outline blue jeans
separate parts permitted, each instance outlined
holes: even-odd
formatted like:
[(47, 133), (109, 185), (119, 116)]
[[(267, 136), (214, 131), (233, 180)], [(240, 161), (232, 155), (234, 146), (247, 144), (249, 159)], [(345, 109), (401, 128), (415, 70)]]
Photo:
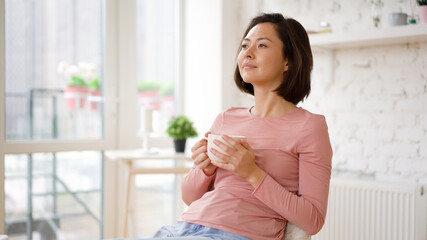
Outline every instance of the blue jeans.
[(249, 238), (237, 235), (232, 233), (226, 232), (221, 230), (200, 225), (191, 223), (183, 222), (179, 222), (172, 226), (165, 226), (158, 230), (154, 236), (154, 238), (158, 240), (163, 239), (167, 239), (167, 240), (171, 239), (200, 240), (206, 239), (207, 240), (250, 240)]
[[(158, 230), (152, 238), (142, 238), (145, 240), (162, 240), (160, 239), (169, 240), (178, 239), (187, 240), (251, 240), (251, 239), (231, 233), (226, 232), (221, 230), (200, 225), (191, 223), (183, 222), (179, 222), (172, 226), (164, 226)], [(115, 239), (118, 240), (125, 240), (123, 239)]]

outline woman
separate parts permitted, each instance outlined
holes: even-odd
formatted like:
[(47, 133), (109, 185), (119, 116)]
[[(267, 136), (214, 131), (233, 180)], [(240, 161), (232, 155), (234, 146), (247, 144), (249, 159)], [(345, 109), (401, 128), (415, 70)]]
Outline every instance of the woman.
[[(184, 179), (182, 185), (183, 200), (189, 207), (175, 227), (163, 227), (156, 236), (203, 236), (215, 239), (283, 239), (287, 221), (290, 221), (310, 235), (316, 234), (322, 227), (325, 222), (330, 177), (332, 152), (326, 122), (323, 116), (310, 113), (296, 105), (310, 94), (310, 75), (312, 67), (312, 56), (307, 34), (303, 27), (296, 21), (278, 14), (263, 14), (253, 19), (246, 30), (238, 55), (235, 76), (235, 82), (239, 89), (254, 96), (254, 106), (247, 108), (231, 108), (219, 114), (209, 132), (221, 135), (232, 147), (218, 141), (214, 142), (216, 147), (210, 151), (223, 162), (213, 161), (207, 155), (207, 140), (203, 139), (197, 142), (191, 150), (195, 165)], [(235, 140), (227, 135), (244, 135), (247, 139)], [(225, 151), (228, 155), (218, 152), (219, 148)]]

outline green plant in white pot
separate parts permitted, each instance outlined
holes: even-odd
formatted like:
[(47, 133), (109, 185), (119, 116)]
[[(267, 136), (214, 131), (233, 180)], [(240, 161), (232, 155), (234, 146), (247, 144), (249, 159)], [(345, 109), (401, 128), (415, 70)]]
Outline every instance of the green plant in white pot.
[(192, 123), (187, 117), (183, 115), (179, 115), (179, 116), (171, 118), (169, 121), (168, 126), (166, 132), (174, 141), (175, 151), (178, 152), (184, 152), (185, 150), (186, 139), (189, 138), (198, 136), (197, 132), (193, 125), (193, 121)]

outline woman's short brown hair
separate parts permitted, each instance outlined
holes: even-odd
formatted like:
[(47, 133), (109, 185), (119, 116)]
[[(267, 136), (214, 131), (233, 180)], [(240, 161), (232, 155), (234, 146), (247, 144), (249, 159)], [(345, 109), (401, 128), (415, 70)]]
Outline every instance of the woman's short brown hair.
[[(270, 23), (274, 24), (277, 33), (283, 44), (283, 57), (288, 60), (288, 70), (284, 73), (283, 80), (280, 86), (276, 89), (274, 91), (288, 101), (297, 104), (309, 95), (311, 88), (311, 81), (310, 77), (313, 64), (312, 54), (308, 36), (305, 30), (301, 24), (292, 18), (284, 18), (282, 14), (276, 13), (271, 14), (263, 14), (256, 17), (249, 24), (243, 36), (242, 41), (253, 27), (261, 23)], [(239, 68), (237, 64), (235, 71), (234, 77), (236, 85), (242, 91), (254, 95), (254, 90), (252, 84), (244, 82), (240, 74)]]

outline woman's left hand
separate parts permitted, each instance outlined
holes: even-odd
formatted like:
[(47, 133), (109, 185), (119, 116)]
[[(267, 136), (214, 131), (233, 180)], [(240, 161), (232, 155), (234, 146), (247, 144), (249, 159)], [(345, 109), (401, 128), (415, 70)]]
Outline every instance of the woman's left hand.
[(246, 180), (250, 183), (256, 188), (262, 181), (266, 173), (260, 168), (255, 164), (255, 155), (253, 150), (249, 144), (247, 143), (246, 139), (237, 140), (225, 135), (221, 137), (233, 147), (228, 146), (219, 140), (215, 140), (214, 143), (217, 147), (221, 149), (228, 154), (221, 153), (214, 148), (211, 149), (212, 153), (225, 162), (215, 161), (211, 160), (214, 165), (221, 168), (228, 170), (232, 172), (236, 175)]

